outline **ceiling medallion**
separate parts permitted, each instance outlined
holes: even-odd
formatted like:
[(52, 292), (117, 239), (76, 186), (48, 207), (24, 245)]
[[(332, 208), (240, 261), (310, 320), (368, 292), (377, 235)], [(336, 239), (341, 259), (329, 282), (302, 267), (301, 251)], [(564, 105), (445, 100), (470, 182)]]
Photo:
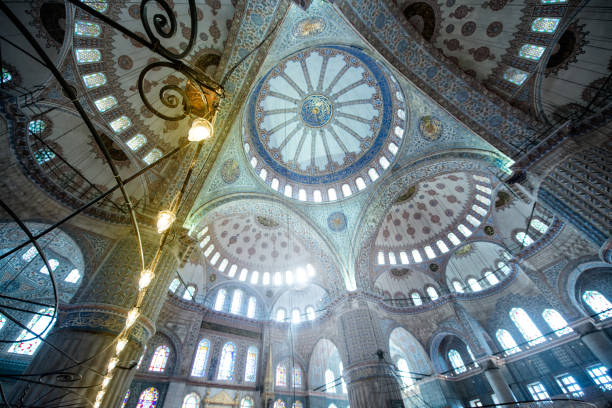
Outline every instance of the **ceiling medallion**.
[(300, 112), (302, 121), (309, 127), (322, 127), (328, 123), (332, 116), (332, 105), (328, 98), (322, 95), (310, 95), (304, 99)]
[(484, 227), (484, 233), (490, 236), (494, 235), (495, 231), (493, 226), (488, 225)]

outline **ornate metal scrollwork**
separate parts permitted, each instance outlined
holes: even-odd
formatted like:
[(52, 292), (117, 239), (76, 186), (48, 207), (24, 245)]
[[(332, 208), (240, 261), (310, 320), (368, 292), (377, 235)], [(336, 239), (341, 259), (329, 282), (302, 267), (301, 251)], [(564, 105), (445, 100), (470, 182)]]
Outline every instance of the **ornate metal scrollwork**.
[(164, 0), (142, 0), (140, 7), (140, 16), (145, 31), (151, 42), (159, 53), (172, 60), (178, 60), (182, 59), (189, 54), (193, 47), (197, 33), (197, 12), (195, 0), (189, 0), (190, 30), (190, 37), (186, 48), (177, 54), (164, 47), (151, 29), (147, 12), (147, 7), (151, 2), (155, 2), (163, 11), (166, 14), (156, 13), (153, 16), (153, 25), (157, 34), (161, 37), (167, 39), (172, 37), (176, 34), (177, 22), (171, 6)]

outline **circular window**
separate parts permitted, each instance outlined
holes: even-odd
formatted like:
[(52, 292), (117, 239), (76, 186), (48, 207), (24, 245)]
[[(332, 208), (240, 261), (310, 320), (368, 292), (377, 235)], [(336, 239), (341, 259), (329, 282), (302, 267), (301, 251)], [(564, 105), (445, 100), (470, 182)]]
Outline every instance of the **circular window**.
[(321, 202), (344, 198), (364, 189), (387, 171), (395, 158), (405, 134), (407, 113), (403, 94), (396, 80), (384, 66), (357, 48), (345, 46), (326, 46), (304, 50), (288, 57), (268, 72), (257, 84), (249, 98), (244, 116), (244, 147), (254, 171), (272, 188), (288, 197), (304, 201)]

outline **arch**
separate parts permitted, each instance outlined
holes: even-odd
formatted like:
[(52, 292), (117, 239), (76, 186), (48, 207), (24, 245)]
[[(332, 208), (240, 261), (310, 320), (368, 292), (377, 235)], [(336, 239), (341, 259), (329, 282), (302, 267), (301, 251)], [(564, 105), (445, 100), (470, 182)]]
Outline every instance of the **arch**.
[(200, 377), (204, 376), (206, 369), (209, 354), (210, 346), (210, 341), (207, 339), (201, 339), (198, 345), (191, 372), (191, 376)]
[[(341, 377), (339, 370), (339, 365), (342, 361), (339, 351), (334, 342), (326, 338), (321, 338), (314, 347), (311, 353), (310, 361), (308, 365), (308, 377), (309, 387), (322, 392), (326, 391), (329, 377), (328, 370), (333, 374), (332, 380)], [(333, 383), (334, 389), (338, 385)]]
[(460, 355), (467, 368), (469, 368), (469, 363), (472, 359), (468, 352), (468, 342), (463, 332), (457, 327), (457, 323), (451, 320), (448, 325), (456, 327), (442, 327), (430, 338), (428, 348), (432, 364), (436, 371), (441, 374), (453, 372), (453, 368), (448, 357), (448, 352), (452, 349), (456, 350)]
[(508, 355), (516, 353), (521, 351), (516, 342), (512, 336), (507, 330), (503, 329), (498, 329), (496, 332), (496, 338), (500, 346), (502, 351)]
[(434, 373), (433, 372), (430, 359), (422, 345), (410, 332), (403, 327), (399, 326), (394, 328), (390, 333), (388, 343), (390, 359), (395, 363), (400, 378), (405, 387), (411, 386), (417, 381)]
[[(602, 320), (610, 316), (602, 306), (596, 312), (585, 300), (584, 293), (588, 291), (601, 294), (606, 299), (612, 303), (612, 288), (608, 283), (612, 278), (612, 267), (607, 263), (599, 261), (587, 261), (581, 260), (581, 263), (571, 264), (562, 271), (559, 276), (559, 289), (568, 294), (570, 301), (581, 314), (587, 316), (591, 316), (598, 320)], [(572, 311), (564, 311), (567, 316)]]
[(151, 359), (149, 366), (148, 371), (157, 372), (164, 372), (167, 364), (170, 353), (170, 348), (166, 345), (159, 345), (155, 350)]
[(545, 309), (542, 313), (542, 317), (557, 336), (562, 336), (573, 332), (573, 328), (569, 327), (567, 322), (565, 319), (557, 310), (548, 308), (550, 309)]
[(518, 308), (514, 307), (509, 311), (509, 315), (511, 319), (517, 328), (525, 339), (532, 346), (543, 342), (546, 340), (543, 336), (541, 332), (526, 312), (522, 308)]
[(200, 397), (195, 393), (191, 393), (184, 397), (183, 403), (181, 408), (199, 408), (200, 406)]
[(226, 342), (222, 349), (218, 371), (217, 376), (217, 380), (226, 381), (233, 381), (234, 377), (234, 371), (236, 359), (236, 345), (231, 342)]
[(137, 403), (136, 408), (156, 408), (159, 396), (159, 393), (157, 389), (153, 387), (149, 387), (142, 391), (140, 395)]

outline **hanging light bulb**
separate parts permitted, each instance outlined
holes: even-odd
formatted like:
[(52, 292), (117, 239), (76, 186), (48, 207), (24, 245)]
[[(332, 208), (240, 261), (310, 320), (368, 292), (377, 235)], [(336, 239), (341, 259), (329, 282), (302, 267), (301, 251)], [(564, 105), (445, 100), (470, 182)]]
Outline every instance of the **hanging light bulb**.
[(109, 373), (113, 371), (116, 366), (118, 362), (118, 359), (115, 357), (114, 357), (110, 359), (107, 368), (107, 370)]
[(141, 291), (147, 287), (148, 287), (155, 275), (150, 269), (146, 269), (144, 270), (143, 270), (140, 276), (139, 283), (139, 290), (142, 290)]
[(120, 354), (121, 352), (125, 347), (127, 343), (127, 339), (125, 338), (121, 338), (117, 341), (116, 348), (116, 354)]
[(137, 319), (139, 315), (139, 312), (137, 308), (132, 308), (128, 313), (125, 324), (126, 328), (128, 328), (132, 326)]
[(213, 135), (213, 127), (211, 123), (207, 120), (203, 118), (196, 118), (192, 123), (191, 127), (188, 134), (188, 140), (193, 142), (197, 142), (211, 138)]
[(172, 225), (176, 218), (175, 214), (169, 210), (163, 210), (158, 213), (157, 220), (157, 229), (158, 233), (162, 233), (168, 229)]

